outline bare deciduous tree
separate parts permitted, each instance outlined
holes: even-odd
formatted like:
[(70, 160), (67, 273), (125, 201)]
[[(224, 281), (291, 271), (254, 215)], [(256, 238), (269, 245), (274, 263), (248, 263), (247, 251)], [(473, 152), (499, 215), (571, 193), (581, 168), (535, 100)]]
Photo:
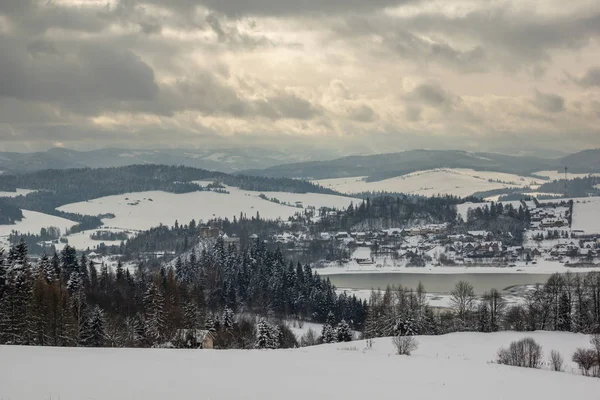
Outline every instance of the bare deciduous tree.
[(416, 339), (412, 336), (396, 336), (392, 339), (398, 355), (409, 355), (418, 348), (418, 343)]
[(473, 308), (474, 303), (475, 299), (474, 289), (472, 285), (465, 281), (459, 281), (451, 292), (451, 301), (452, 307), (455, 311), (459, 319), (465, 321), (468, 312), (470, 312)]
[(578, 348), (574, 354), (572, 358), (573, 362), (577, 363), (584, 376), (590, 376), (590, 371), (593, 368), (599, 366), (596, 357), (595, 350), (589, 349)]
[(556, 350), (552, 350), (550, 354), (550, 366), (551, 364), (553, 370), (555, 371), (562, 372), (564, 369), (564, 360), (560, 353)]
[(490, 312), (490, 326), (492, 331), (499, 331), (499, 321), (500, 321), (505, 308), (506, 304), (500, 292), (496, 289), (492, 289), (492, 290), (484, 295), (484, 300), (488, 303), (488, 307)]
[(530, 368), (540, 368), (541, 366), (543, 353), (542, 348), (533, 338), (525, 338), (518, 341), (513, 341), (507, 350), (503, 348), (498, 351), (497, 363), (502, 364)]

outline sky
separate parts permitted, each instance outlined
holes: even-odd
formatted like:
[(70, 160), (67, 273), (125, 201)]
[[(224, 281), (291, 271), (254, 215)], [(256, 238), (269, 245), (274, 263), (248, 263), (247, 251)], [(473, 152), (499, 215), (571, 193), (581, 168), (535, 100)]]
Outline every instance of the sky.
[(596, 0), (552, 0), (194, 0), (0, 0), (0, 151), (30, 151), (61, 147), (85, 150), (107, 147), (150, 148), (272, 147), (290, 149), (315, 149), (343, 154), (367, 154), (423, 148), (517, 153), (556, 154), (600, 147), (600, 3)]

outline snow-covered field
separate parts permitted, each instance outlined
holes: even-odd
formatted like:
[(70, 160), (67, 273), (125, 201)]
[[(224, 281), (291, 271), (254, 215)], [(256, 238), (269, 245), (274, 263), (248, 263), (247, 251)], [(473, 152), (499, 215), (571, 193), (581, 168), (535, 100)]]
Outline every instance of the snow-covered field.
[[(193, 219), (206, 221), (216, 217), (228, 218), (239, 217), (241, 211), (249, 217), (256, 216), (257, 212), (265, 219), (286, 219), (303, 209), (278, 204), (259, 198), (260, 192), (247, 191), (232, 187), (226, 187), (230, 194), (225, 194), (206, 191), (181, 194), (176, 194), (159, 191), (152, 191), (110, 196), (62, 206), (59, 210), (90, 215), (96, 215), (104, 213), (113, 213), (117, 217), (103, 221), (106, 225), (113, 228), (143, 230), (162, 224), (172, 225), (177, 220), (181, 223), (186, 223)], [(340, 208), (346, 208), (353, 201), (356, 205), (360, 200), (347, 197), (321, 194), (301, 194), (278, 192), (265, 192), (266, 197), (274, 197), (282, 201), (293, 203), (301, 201), (304, 207), (311, 206), (320, 207), (324, 206)]]
[[(547, 171), (539, 171), (534, 173), (535, 175), (548, 177), (552, 180), (564, 180), (565, 176), (564, 172), (555, 171), (551, 171), (545, 170)], [(567, 172), (567, 179), (583, 178), (589, 176), (600, 176), (600, 174), (596, 173), (573, 173)]]
[(537, 185), (541, 183), (539, 179), (504, 173), (485, 171), (478, 171), (470, 169), (434, 169), (416, 172), (376, 182), (366, 182), (363, 177), (354, 177), (317, 180), (313, 182), (340, 192), (349, 194), (367, 191), (379, 191), (398, 192), (428, 196), (439, 194), (450, 194), (464, 197), (480, 191), (511, 187), (521, 187), (531, 185)]
[[(587, 233), (600, 233), (600, 197), (588, 197), (564, 199), (564, 198), (542, 200), (545, 203), (553, 203), (570, 200), (574, 200), (572, 227), (573, 230), (581, 230)], [(457, 213), (466, 221), (468, 209), (472, 209), (485, 206), (487, 203), (466, 203), (457, 205)], [(510, 201), (501, 203), (505, 205), (510, 204), (517, 209), (520, 205), (520, 201)]]
[(587, 233), (600, 233), (600, 197), (590, 197), (588, 198), (576, 199), (573, 206), (573, 210), (572, 229), (577, 230), (581, 230)]
[(58, 227), (63, 234), (68, 229), (77, 224), (77, 223), (66, 219), (38, 212), (26, 210), (22, 210), (24, 218), (13, 225), (0, 225), (0, 240), (9, 236), (12, 231), (18, 231), (22, 233), (26, 233), (39, 234), (41, 228), (53, 226)]
[(287, 325), (294, 334), (298, 340), (307, 333), (311, 329), (318, 337), (321, 333), (324, 325), (322, 324), (295, 320), (288, 320), (290, 321), (285, 321)]
[[(90, 235), (98, 230), (116, 232), (123, 232), (126, 230), (120, 229), (111, 229), (103, 226), (98, 229), (89, 230), (70, 235), (65, 237), (68, 241), (69, 245), (74, 247), (79, 250), (85, 250), (88, 248), (93, 249), (100, 244), (103, 243), (107, 246), (115, 245), (119, 245), (122, 241), (95, 240), (91, 239)], [(58, 247), (62, 247), (62, 243), (56, 246)]]
[(35, 192), (35, 190), (23, 189), (17, 189), (15, 190), (17, 191), (13, 192), (0, 191), (0, 197), (15, 197), (23, 195), (24, 196), (28, 194), (29, 193)]
[[(503, 332), (494, 334), (460, 333), (434, 337), (417, 337), (419, 348), (409, 357), (395, 355), (390, 338), (374, 339), (372, 348), (367, 350), (365, 341), (333, 344), (290, 350), (222, 350), (107, 349), (0, 346), (0, 398), (13, 400), (53, 399), (70, 400), (93, 399), (138, 399), (153, 400), (176, 399), (289, 399), (293, 400), (320, 399), (438, 399), (459, 400), (542, 399), (546, 400), (581, 399), (596, 399), (600, 389), (600, 380), (579, 375), (570, 359), (576, 347), (588, 347), (589, 338), (584, 335), (553, 332)], [(526, 336), (534, 337), (543, 347), (545, 360), (552, 349), (559, 350), (566, 362), (566, 372), (558, 372), (503, 366), (492, 363), (499, 348)]]

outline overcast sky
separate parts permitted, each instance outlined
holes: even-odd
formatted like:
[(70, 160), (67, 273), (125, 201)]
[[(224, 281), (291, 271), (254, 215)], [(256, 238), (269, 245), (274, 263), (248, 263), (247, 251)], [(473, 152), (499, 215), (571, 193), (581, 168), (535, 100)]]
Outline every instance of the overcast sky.
[(596, 0), (534, 0), (164, 0), (0, 0), (0, 150), (31, 151), (57, 146), (81, 149), (108, 147), (160, 147), (309, 146), (349, 153), (389, 152), (415, 148), (485, 150), (502, 152), (533, 151), (566, 152), (600, 147), (600, 3)]

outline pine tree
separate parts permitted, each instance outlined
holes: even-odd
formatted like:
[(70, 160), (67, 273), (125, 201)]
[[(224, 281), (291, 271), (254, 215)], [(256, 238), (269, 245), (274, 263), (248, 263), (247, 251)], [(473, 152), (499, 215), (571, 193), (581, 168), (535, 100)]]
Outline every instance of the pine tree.
[(154, 281), (149, 287), (144, 300), (146, 304), (146, 317), (145, 321), (147, 336), (151, 343), (152, 344), (159, 344), (166, 339), (165, 334), (164, 298), (161, 288)]
[(280, 347), (280, 343), (281, 331), (279, 327), (280, 326), (273, 325), (269, 325), (268, 328), (268, 348), (273, 349), (277, 349)]
[(76, 248), (66, 245), (61, 252), (60, 257), (61, 265), (61, 269), (64, 275), (64, 279), (68, 282), (71, 276), (74, 272), (78, 271), (78, 263), (76, 253)]
[(419, 330), (416, 322), (411, 316), (406, 318), (400, 318), (398, 319), (394, 328), (394, 334), (401, 336), (413, 336), (419, 334)]
[(347, 342), (352, 340), (352, 333), (349, 326), (346, 322), (345, 320), (341, 320), (341, 321), (338, 325), (336, 331), (337, 338), (337, 342)]
[(226, 307), (223, 314), (223, 327), (226, 331), (230, 331), (233, 327), (234, 323), (234, 314), (233, 312), (230, 308)]
[(95, 306), (89, 314), (89, 318), (86, 329), (85, 336), (85, 345), (91, 347), (103, 347), (106, 336), (105, 325), (106, 325), (103, 311), (99, 306)]
[(205, 329), (209, 331), (210, 332), (214, 333), (217, 331), (217, 327), (215, 321), (212, 317), (208, 317), (206, 320), (205, 327)]
[(330, 318), (328, 318), (328, 322), (323, 326), (321, 336), (321, 341), (324, 343), (332, 343), (336, 341), (336, 335), (335, 330), (331, 322), (330, 323)]
[(27, 246), (22, 239), (17, 246), (11, 247), (7, 260), (8, 264), (4, 270), (5, 272), (4, 292), (0, 302), (0, 343), (25, 344), (32, 344), (34, 333), (31, 327), (31, 310), (33, 279), (31, 267), (27, 260)]
[(571, 331), (572, 326), (571, 311), (571, 305), (567, 291), (563, 291), (560, 297), (560, 301), (558, 313), (559, 313), (558, 330), (563, 331)]
[(264, 349), (269, 348), (270, 342), (270, 327), (263, 317), (259, 322), (257, 328), (257, 332), (255, 346), (258, 349)]

